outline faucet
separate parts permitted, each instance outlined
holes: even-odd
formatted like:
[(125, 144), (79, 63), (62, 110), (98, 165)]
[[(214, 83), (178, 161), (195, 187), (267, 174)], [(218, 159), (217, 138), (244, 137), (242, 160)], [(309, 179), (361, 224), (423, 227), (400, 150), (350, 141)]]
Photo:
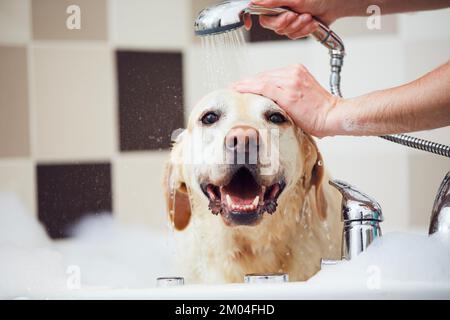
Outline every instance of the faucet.
[[(332, 180), (328, 182), (342, 194), (342, 218), (344, 225), (342, 244), (342, 260), (350, 260), (366, 250), (373, 241), (382, 235), (380, 225), (383, 220), (381, 207), (376, 200), (355, 188), (355, 187), (341, 180)], [(331, 260), (324, 260), (324, 264), (332, 264)]]
[(436, 233), (448, 235), (450, 234), (450, 170), (444, 178), (440, 186), (433, 206), (429, 229), (429, 236)]

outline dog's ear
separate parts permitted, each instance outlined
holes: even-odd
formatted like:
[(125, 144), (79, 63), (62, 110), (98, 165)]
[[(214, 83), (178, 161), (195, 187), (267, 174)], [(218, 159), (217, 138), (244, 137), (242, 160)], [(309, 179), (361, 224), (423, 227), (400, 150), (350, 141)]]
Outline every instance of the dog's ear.
[(315, 206), (319, 215), (322, 220), (325, 220), (327, 215), (327, 204), (323, 189), (324, 169), (323, 161), (322, 157), (314, 140), (311, 136), (307, 134), (303, 134), (304, 138), (304, 147), (303, 152), (305, 152), (305, 167), (304, 186), (306, 191), (309, 191), (314, 186), (315, 198)]
[(188, 226), (191, 216), (191, 206), (188, 191), (185, 183), (179, 179), (179, 173), (175, 168), (177, 166), (168, 161), (165, 171), (164, 183), (163, 183), (169, 217), (175, 229), (182, 231), (184, 229)]

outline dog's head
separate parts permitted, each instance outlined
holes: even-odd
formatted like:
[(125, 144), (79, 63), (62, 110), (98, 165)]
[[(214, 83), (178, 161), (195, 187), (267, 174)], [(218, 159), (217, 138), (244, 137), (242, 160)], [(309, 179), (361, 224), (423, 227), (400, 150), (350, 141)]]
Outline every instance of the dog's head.
[(296, 126), (284, 110), (269, 99), (256, 95), (223, 90), (214, 92), (202, 99), (192, 111), (188, 123), (188, 127), (177, 137), (166, 172), (166, 191), (170, 217), (175, 227), (181, 231), (188, 225), (191, 214), (197, 206), (207, 206), (211, 214), (220, 215), (226, 226), (258, 225), (264, 218), (264, 213), (275, 214), (280, 201), (289, 201), (289, 192), (299, 185), (305, 190), (315, 187), (319, 215), (325, 216), (324, 199), (321, 187), (323, 170), (321, 158), (313, 139)]

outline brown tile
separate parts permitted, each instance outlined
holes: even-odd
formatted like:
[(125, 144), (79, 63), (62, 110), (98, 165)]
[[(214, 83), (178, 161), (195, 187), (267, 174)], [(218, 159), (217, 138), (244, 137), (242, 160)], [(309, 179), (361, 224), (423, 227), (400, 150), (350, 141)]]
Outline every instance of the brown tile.
[(58, 47), (50, 46), (37, 46), (32, 49), (34, 101), (36, 119), (35, 128), (36, 135), (35, 142), (36, 156), (38, 160), (52, 161), (77, 159), (95, 161), (99, 159), (109, 159), (116, 148), (116, 118), (113, 53), (107, 45), (102, 45)]
[(45, 227), (50, 237), (55, 238), (62, 238), (70, 235), (71, 228), (83, 217), (88, 214), (96, 214), (112, 211), (111, 170), (111, 165), (108, 163), (91, 163), (87, 164), (46, 164), (37, 166), (37, 179), (38, 217)]
[[(32, 16), (33, 38), (37, 40), (107, 40), (107, 9), (106, 0), (32, 0)], [(80, 9), (80, 29), (69, 29), (66, 24), (67, 19), (70, 19), (71, 13), (67, 13), (66, 11), (70, 5), (77, 5)]]
[(29, 131), (28, 83), (27, 76), (27, 53), (26, 48), (20, 47), (0, 47), (0, 144), (0, 157), (13, 157), (28, 156), (30, 151)]
[(117, 51), (118, 74), (120, 139), (120, 150), (124, 151), (166, 149), (170, 147), (170, 138), (172, 131), (183, 126), (183, 113), (182, 54), (174, 52), (145, 52)]

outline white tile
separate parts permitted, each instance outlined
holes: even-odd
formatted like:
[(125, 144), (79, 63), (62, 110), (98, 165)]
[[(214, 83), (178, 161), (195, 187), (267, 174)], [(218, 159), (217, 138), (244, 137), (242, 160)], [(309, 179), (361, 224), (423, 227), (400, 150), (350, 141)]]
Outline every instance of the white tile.
[(150, 1), (146, 0), (110, 0), (110, 20), (111, 38), (114, 44), (120, 46), (133, 46), (149, 48), (168, 49), (174, 48), (177, 49), (181, 48), (187, 43), (191, 36), (193, 22), (188, 21), (190, 13), (189, 1), (183, 0)]
[(450, 170), (450, 159), (425, 153), (417, 154), (411, 154), (408, 159), (409, 163), (408, 169), (409, 171), (409, 197), (411, 202), (410, 213), (410, 223), (411, 227), (426, 229), (428, 230), (433, 204), (439, 187), (444, 177)]
[(400, 85), (405, 82), (404, 69), (404, 48), (401, 41), (395, 36), (382, 36), (370, 38), (370, 40), (362, 38), (352, 38), (345, 42), (346, 48), (346, 54), (342, 74), (342, 89), (344, 97), (349, 97), (361, 95), (373, 91), (388, 88)]
[(113, 164), (114, 204), (114, 214), (120, 221), (124, 223), (145, 225), (154, 229), (162, 230), (166, 230), (168, 223), (167, 213), (165, 208), (165, 200), (162, 187), (165, 163), (169, 157), (169, 152), (154, 152), (146, 153), (130, 153), (125, 155), (121, 155)]
[(399, 32), (402, 38), (403, 39), (408, 41), (427, 40), (438, 40), (449, 41), (450, 37), (450, 27), (449, 23), (450, 19), (450, 8), (445, 9), (410, 13), (408, 13), (399, 15)]
[(87, 48), (74, 46), (63, 48), (59, 47), (43, 46), (32, 48), (32, 56), (34, 103), (36, 119), (36, 152), (38, 160), (72, 159), (105, 159), (112, 155), (115, 149), (116, 129), (114, 97), (114, 78), (112, 53), (108, 47), (91, 45)]
[(23, 44), (27, 42), (30, 38), (30, 4), (29, 0), (0, 0), (0, 42), (7, 43), (18, 43)]
[(14, 160), (0, 160), (0, 192), (14, 193), (23, 203), (30, 214), (36, 216), (36, 205), (35, 186), (34, 165), (31, 160)]
[[(298, 63), (304, 63), (325, 87), (328, 85), (329, 70), (329, 61), (328, 50), (318, 43), (312, 40), (306, 41), (289, 41), (251, 44), (247, 44), (243, 49), (225, 56), (223, 59), (218, 59), (224, 63), (218, 66), (216, 60), (211, 57), (208, 58), (204, 48), (199, 45), (195, 45), (189, 46), (185, 52), (185, 82), (186, 95), (185, 99), (188, 110), (206, 94), (213, 90), (227, 87), (231, 82), (246, 76), (253, 75), (257, 73), (287, 66)], [(212, 61), (209, 72), (208, 65)], [(215, 52), (209, 52), (210, 57)]]
[[(412, 81), (422, 76), (443, 64), (449, 62), (450, 52), (450, 35), (446, 41), (429, 39), (430, 40), (415, 40), (405, 41), (404, 59), (405, 61), (405, 75), (407, 81)], [(450, 28), (450, 22), (449, 24), (449, 30)]]
[[(379, 36), (368, 41), (362, 38), (351, 38), (346, 43), (347, 54), (345, 58), (342, 74), (342, 86), (343, 92), (346, 97), (361, 95), (373, 91), (404, 84), (404, 50), (401, 41), (392, 36)], [(250, 64), (247, 71), (251, 74), (300, 63), (304, 64), (323, 86), (327, 89), (330, 70), (328, 50), (312, 39), (305, 41), (290, 41), (255, 44), (249, 44), (243, 55), (242, 59)], [(187, 51), (186, 59), (187, 71), (186, 79), (187, 105), (195, 103), (202, 95), (208, 91), (204, 84), (208, 82), (208, 75), (205, 76), (205, 60), (202, 55), (201, 47), (192, 46)], [(212, 76), (221, 77), (221, 73), (215, 72)], [(228, 62), (230, 66), (234, 63), (232, 60)]]
[[(416, 132), (410, 134), (416, 137), (432, 141), (433, 142), (444, 144), (450, 146), (450, 126), (432, 130)], [(423, 153), (420, 151), (416, 151), (421, 153)]]
[(382, 208), (385, 220), (382, 225), (383, 231), (404, 230), (409, 229), (409, 214), (410, 202), (408, 184), (408, 153), (406, 149), (374, 137), (370, 138), (339, 137), (323, 139), (317, 143), (323, 155), (324, 163), (332, 178), (343, 180), (353, 185), (374, 198), (379, 202)]
[[(385, 15), (380, 17), (380, 23), (379, 28), (368, 28), (368, 17), (350, 17), (338, 20), (331, 26), (332, 30), (338, 34), (341, 38), (345, 40), (351, 37), (369, 37), (378, 36), (386, 34), (396, 34), (398, 29), (397, 22), (398, 19), (396, 15)], [(371, 26), (372, 17), (369, 21), (369, 26)]]

